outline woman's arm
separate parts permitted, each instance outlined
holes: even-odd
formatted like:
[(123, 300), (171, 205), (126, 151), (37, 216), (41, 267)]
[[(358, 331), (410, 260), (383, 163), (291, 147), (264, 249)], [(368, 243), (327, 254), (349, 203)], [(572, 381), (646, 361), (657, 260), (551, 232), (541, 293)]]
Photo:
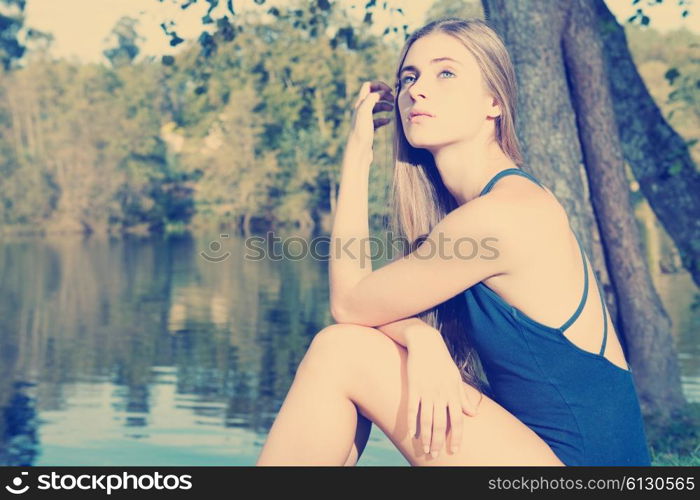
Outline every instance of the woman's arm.
[(336, 309), (337, 297), (346, 295), (361, 279), (372, 272), (372, 258), (363, 258), (369, 238), (368, 207), (368, 185), (371, 162), (371, 151), (369, 152), (354, 140), (352, 135), (348, 140), (344, 151), (339, 189), (331, 236), (329, 263), (330, 297), (331, 312), (335, 320), (339, 321)]
[[(331, 291), (331, 297), (349, 289), (354, 284), (372, 272), (371, 259), (364, 261), (360, 252), (368, 250), (361, 247), (362, 241), (367, 241), (369, 236), (368, 215), (368, 181), (371, 162), (368, 155), (363, 153), (351, 139), (346, 146), (343, 159), (341, 179), (331, 239), (332, 244), (329, 268)], [(439, 331), (419, 318), (412, 317), (380, 325), (377, 328), (397, 343), (408, 348), (411, 337), (417, 335), (426, 336), (435, 333), (441, 341)]]
[[(374, 327), (416, 315), (446, 301), (488, 277), (512, 272), (515, 261), (524, 261), (523, 255), (536, 250), (543, 243), (534, 236), (527, 233), (527, 228), (532, 226), (533, 215), (525, 203), (511, 203), (503, 197), (485, 196), (473, 200), (455, 209), (440, 220), (427, 237), (414, 251), (403, 257), (395, 260), (374, 271), (360, 267), (357, 261), (343, 255), (339, 260), (334, 254), (330, 267), (337, 266), (331, 276), (331, 309), (336, 322), (359, 324)], [(361, 183), (356, 181), (354, 195), (359, 197)], [(349, 220), (353, 214), (345, 213), (345, 219)], [(349, 183), (345, 194), (352, 193)], [(339, 265), (343, 266), (344, 273), (339, 272)], [(545, 224), (540, 214), (538, 222)]]
[(415, 317), (411, 317), (376, 327), (378, 329), (397, 343), (409, 349), (412, 343), (417, 337), (421, 339), (432, 338), (436, 340), (443, 341), (440, 332), (435, 328), (419, 318)]
[[(369, 240), (368, 211), (368, 180), (371, 161), (353, 141), (349, 139), (344, 154), (341, 173), (341, 180), (331, 238), (332, 245), (329, 269), (331, 297), (351, 288), (351, 286), (372, 272), (372, 262), (370, 258), (365, 259), (362, 252), (369, 250), (362, 247), (363, 242)], [(405, 347), (409, 346), (409, 337), (416, 335), (427, 335), (436, 331), (440, 339), (439, 331), (419, 318), (411, 317), (377, 326), (377, 328), (396, 342)], [(337, 316), (331, 300), (332, 313), (337, 322)]]

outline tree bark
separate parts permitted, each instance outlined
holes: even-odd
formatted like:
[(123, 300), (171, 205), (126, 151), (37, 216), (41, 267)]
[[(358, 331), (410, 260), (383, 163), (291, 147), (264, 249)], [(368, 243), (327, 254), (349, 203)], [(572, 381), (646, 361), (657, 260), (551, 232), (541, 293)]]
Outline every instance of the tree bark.
[(700, 173), (695, 167), (684, 139), (669, 125), (648, 91), (631, 56), (623, 27), (619, 25), (603, 0), (594, 0), (597, 29), (603, 44), (603, 55), (608, 72), (614, 115), (622, 144), (622, 151), (651, 207), (680, 252), (684, 268), (688, 270), (696, 285), (700, 287), (700, 195)]
[(572, 0), (555, 3), (543, 0), (524, 0), (517, 2), (502, 0), (483, 0), (486, 17), (506, 43), (516, 70), (519, 94), (517, 126), (527, 167), (552, 188), (570, 215), (573, 226), (591, 257), (591, 263), (603, 287), (613, 292), (617, 308), (610, 308), (622, 343), (635, 376), (643, 412), (664, 416), (685, 403), (682, 394), (678, 364), (670, 329), (670, 321), (656, 293), (643, 256), (638, 232), (629, 197), (629, 187), (624, 175), (624, 164), (615, 121), (592, 4), (583, 0)]

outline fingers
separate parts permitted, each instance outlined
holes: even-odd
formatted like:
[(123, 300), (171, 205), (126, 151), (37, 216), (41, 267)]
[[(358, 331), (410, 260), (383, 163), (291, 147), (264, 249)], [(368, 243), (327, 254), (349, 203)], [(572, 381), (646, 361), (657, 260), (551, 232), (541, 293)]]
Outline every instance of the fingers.
[(447, 408), (445, 404), (436, 402), (434, 406), (432, 435), (431, 450), (431, 454), (433, 458), (437, 457), (444, 444), (447, 426)]
[(391, 111), (394, 109), (393, 103), (380, 100), (375, 105), (372, 112)]
[(361, 87), (360, 90), (359, 94), (354, 104), (354, 108), (357, 109), (363, 100), (366, 98), (370, 91), (370, 82), (364, 82)]
[(408, 405), (407, 409), (408, 427), (410, 433), (411, 439), (417, 437), (417, 430), (416, 426), (418, 417), (418, 409), (419, 401), (418, 394), (416, 390), (412, 388), (413, 384), (408, 384)]
[[(353, 123), (358, 119), (364, 121), (369, 120), (375, 113), (385, 111), (392, 111), (394, 108), (394, 98), (390, 88), (386, 83), (379, 81), (365, 81), (362, 85), (357, 99), (354, 104)], [(382, 117), (380, 118), (372, 118), (373, 125), (373, 129), (376, 130), (392, 121), (392, 117)]]
[(453, 454), (457, 453), (461, 444), (463, 432), (463, 423), (462, 414), (458, 398), (452, 398), (448, 405), (449, 414), (450, 436), (450, 449)]
[(356, 115), (362, 120), (369, 120), (373, 114), (375, 106), (379, 99), (379, 95), (376, 93), (370, 93), (360, 102), (355, 111)]
[(422, 399), (420, 405), (420, 436), (424, 451), (424, 453), (428, 454), (430, 450), (430, 443), (432, 430), (433, 410), (433, 402), (430, 400)]
[(393, 91), (392, 87), (380, 80), (374, 80), (372, 81), (364, 82), (363, 85), (369, 85), (369, 92), (373, 92), (377, 91), (381, 93), (387, 93), (391, 94)]
[[(385, 101), (378, 101), (372, 109), (372, 113), (387, 111), (392, 111), (394, 108), (393, 103), (383, 102)], [(374, 128), (375, 130), (391, 122), (392, 120), (392, 116), (386, 116), (382, 117), (373, 119)]]
[(391, 87), (385, 83), (377, 80), (378, 81), (365, 81), (362, 85), (357, 99), (353, 105), (356, 110), (369, 95), (377, 95), (376, 99), (382, 102), (382, 105), (391, 104), (391, 108), (385, 109), (383, 110), (389, 110), (393, 109), (394, 96)]
[(393, 90), (391, 86), (384, 82), (379, 80), (377, 80), (372, 82), (372, 90), (380, 90), (385, 91), (389, 93), (391, 93)]
[(360, 105), (364, 100), (367, 94), (365, 91), (365, 85), (363, 85), (353, 106), (353, 107), (356, 112)]
[(373, 120), (375, 130), (376, 129), (377, 129), (391, 122), (391, 118), (379, 118)]

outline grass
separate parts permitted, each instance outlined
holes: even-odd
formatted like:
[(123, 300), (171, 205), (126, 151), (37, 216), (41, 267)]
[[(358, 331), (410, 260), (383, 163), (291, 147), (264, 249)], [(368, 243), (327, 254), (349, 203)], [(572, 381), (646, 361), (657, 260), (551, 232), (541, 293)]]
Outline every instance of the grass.
[(660, 453), (652, 456), (652, 466), (700, 466), (700, 450), (696, 450), (688, 455), (684, 455), (676, 453)]
[(683, 410), (673, 413), (670, 419), (665, 421), (653, 416), (645, 416), (646, 431), (652, 457), (652, 466), (700, 466), (700, 403), (689, 403)]

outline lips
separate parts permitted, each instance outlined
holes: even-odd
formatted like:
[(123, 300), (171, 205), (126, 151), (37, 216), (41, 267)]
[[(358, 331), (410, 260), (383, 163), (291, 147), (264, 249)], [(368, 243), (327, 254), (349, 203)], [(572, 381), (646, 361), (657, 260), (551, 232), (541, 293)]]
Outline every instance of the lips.
[(409, 115), (409, 119), (413, 118), (415, 116), (423, 115), (432, 117), (433, 115), (427, 112), (419, 110), (412, 110)]

